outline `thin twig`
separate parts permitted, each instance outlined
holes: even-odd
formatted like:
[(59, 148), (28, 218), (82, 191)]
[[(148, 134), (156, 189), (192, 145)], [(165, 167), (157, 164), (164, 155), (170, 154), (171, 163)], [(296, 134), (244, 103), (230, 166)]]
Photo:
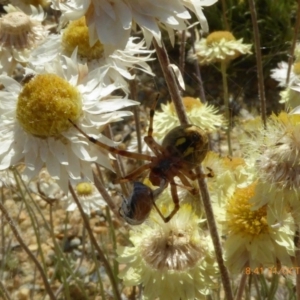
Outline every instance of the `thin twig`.
[[(214, 247), (217, 260), (220, 272), (225, 294), (227, 300), (233, 300), (233, 296), (229, 274), (228, 270), (224, 264), (223, 256), (223, 252), (220, 238), (218, 232), (215, 218), (207, 186), (204, 176), (199, 176), (198, 181), (199, 188), (201, 193), (202, 200), (206, 215), (206, 218), (210, 233)], [(203, 174), (201, 167), (196, 168), (197, 174)]]
[(101, 261), (102, 261), (106, 270), (107, 274), (110, 279), (112, 286), (115, 298), (115, 299), (120, 300), (122, 299), (118, 290), (117, 284), (114, 278), (114, 274), (113, 273), (110, 265), (103, 252), (99, 246), (93, 233), (89, 223), (89, 220), (86, 215), (76, 195), (72, 186), (69, 181), (69, 189), (82, 217), (85, 227), (86, 228), (92, 243), (97, 251)]
[(178, 86), (173, 71), (169, 68), (170, 64), (170, 63), (166, 49), (162, 41), (162, 46), (160, 47), (157, 42), (153, 38), (153, 43), (156, 50), (156, 53), (163, 72), (168, 89), (176, 111), (181, 125), (184, 125), (189, 123), (187, 117), (184, 106), (182, 102), (181, 97)]
[(48, 279), (41, 265), (33, 253), (32, 253), (24, 242), (14, 223), (13, 219), (10, 216), (3, 204), (0, 201), (0, 209), (5, 217), (15, 237), (21, 246), (30, 258), (34, 263), (40, 274), (44, 283), (45, 288), (51, 300), (56, 300), (55, 296), (49, 284)]
[[(98, 177), (94, 170), (93, 169), (94, 182), (96, 187), (108, 206), (112, 211), (114, 213), (115, 217), (121, 220), (120, 213), (119, 215), (119, 210), (115, 202), (113, 201), (103, 185), (98, 178)], [(101, 171), (98, 165), (96, 165), (96, 166), (98, 173), (101, 173)]]
[(222, 14), (224, 25), (224, 27), (226, 31), (230, 31), (230, 28), (226, 14), (227, 12), (227, 7), (226, 2), (225, 0), (221, 0), (222, 6)]
[(183, 30), (181, 36), (180, 50), (179, 63), (179, 68), (182, 74), (184, 74), (185, 64), (185, 54), (186, 38), (186, 32), (187, 31)]
[(240, 300), (244, 297), (243, 296), (245, 289), (246, 284), (246, 280), (249, 275), (248, 275), (244, 272), (243, 272), (241, 277), (237, 292), (236, 297), (235, 295), (235, 300)]
[(266, 102), (264, 84), (263, 72), (262, 59), (261, 53), (260, 38), (257, 20), (257, 16), (255, 4), (254, 0), (249, 0), (249, 4), (252, 21), (254, 38), (255, 52), (256, 56), (257, 70), (258, 86), (260, 102), (261, 110), (261, 115), (263, 123), (265, 128), (267, 127), (266, 120), (267, 119), (266, 112)]
[[(198, 83), (199, 83), (199, 96), (202, 103), (207, 103), (203, 84), (201, 73), (201, 69), (199, 63), (197, 59), (196, 58), (193, 62), (196, 74), (194, 74)], [(192, 47), (193, 55), (196, 56), (195, 41), (196, 40), (194, 31), (191, 31), (192, 45)]]
[(222, 59), (221, 64), (222, 81), (223, 85), (224, 102), (225, 108), (225, 117), (227, 121), (228, 122), (226, 131), (228, 148), (228, 153), (231, 157), (232, 155), (231, 136), (231, 117), (229, 105), (229, 95), (228, 90), (227, 71), (227, 62), (223, 60)]
[[(299, 238), (300, 232), (300, 227), (299, 225), (295, 225), (298, 227), (296, 227), (295, 236), (296, 234), (295, 241), (295, 264), (296, 266), (300, 266), (300, 236)], [(300, 300), (300, 276), (299, 272), (296, 272), (296, 299), (299, 300)]]

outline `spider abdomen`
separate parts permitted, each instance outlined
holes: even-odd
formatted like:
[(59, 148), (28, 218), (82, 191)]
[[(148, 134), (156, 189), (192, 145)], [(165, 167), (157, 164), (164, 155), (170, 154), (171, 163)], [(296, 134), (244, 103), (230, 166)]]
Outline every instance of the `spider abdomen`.
[(169, 132), (165, 137), (162, 143), (162, 147), (166, 149), (170, 154), (172, 158), (177, 157), (183, 162), (193, 168), (200, 164), (204, 159), (208, 151), (208, 138), (206, 134), (202, 129), (197, 126), (193, 125), (182, 125), (176, 127)]

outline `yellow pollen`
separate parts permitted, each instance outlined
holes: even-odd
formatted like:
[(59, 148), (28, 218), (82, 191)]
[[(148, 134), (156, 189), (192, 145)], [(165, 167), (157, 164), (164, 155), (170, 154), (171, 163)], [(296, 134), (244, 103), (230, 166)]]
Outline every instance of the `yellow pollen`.
[[(183, 104), (187, 112), (189, 112), (194, 108), (198, 108), (203, 106), (203, 105), (199, 99), (199, 98), (188, 97), (184, 97), (182, 98)], [(170, 105), (170, 107), (171, 111), (175, 113), (175, 108), (173, 102)]]
[(266, 220), (267, 210), (266, 205), (257, 210), (251, 210), (252, 204), (248, 201), (254, 196), (256, 183), (254, 183), (249, 186), (245, 188), (237, 189), (235, 193), (232, 198), (228, 202), (226, 210), (227, 214), (226, 218), (228, 227), (232, 232), (245, 235), (256, 236), (268, 232), (268, 225)]
[(236, 40), (232, 33), (227, 31), (215, 31), (208, 35), (206, 39), (206, 43), (207, 45), (211, 45), (215, 43), (219, 43), (222, 39), (225, 39), (225, 41), (234, 41)]
[(290, 125), (295, 126), (300, 124), (300, 115), (298, 114), (290, 114), (292, 115), (285, 113), (287, 112), (282, 112), (277, 116), (274, 114), (270, 117), (274, 120), (282, 123), (286, 126)]
[(293, 66), (293, 71), (296, 75), (300, 75), (300, 62), (295, 62)]
[(245, 165), (244, 164), (244, 160), (243, 158), (235, 157), (227, 157), (223, 159), (224, 164), (227, 168), (234, 169), (238, 167), (239, 166)]
[(78, 195), (83, 196), (88, 196), (92, 194), (93, 192), (93, 187), (91, 183), (87, 182), (82, 182), (78, 184), (77, 183), (76, 190), (78, 194)]
[(88, 60), (98, 59), (102, 58), (104, 49), (102, 44), (98, 41), (92, 46), (90, 46), (89, 39), (89, 35), (88, 28), (86, 25), (85, 17), (81, 17), (81, 18), (75, 21), (70, 22), (63, 34), (62, 41), (63, 46), (66, 52), (70, 55), (78, 45), (78, 54), (84, 58)]
[(50, 5), (48, 1), (46, 0), (24, 0), (20, 1), (27, 5), (32, 5), (36, 7), (40, 6), (39, 5), (43, 7), (46, 7)]
[(70, 119), (75, 122), (79, 119), (82, 111), (81, 95), (78, 90), (61, 77), (53, 74), (42, 74), (36, 76), (24, 85), (23, 89), (19, 95), (18, 99), (16, 115), (20, 124), (26, 132), (39, 137), (59, 136), (60, 133), (72, 126), (68, 119)]

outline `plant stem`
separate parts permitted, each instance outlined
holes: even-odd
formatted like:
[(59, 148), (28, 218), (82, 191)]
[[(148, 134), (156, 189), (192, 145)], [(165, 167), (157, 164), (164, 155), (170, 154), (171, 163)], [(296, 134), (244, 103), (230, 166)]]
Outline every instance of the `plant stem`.
[(9, 225), (15, 237), (21, 246), (30, 258), (34, 263), (40, 274), (44, 283), (45, 288), (51, 300), (56, 300), (56, 298), (49, 284), (48, 279), (41, 265), (33, 253), (32, 253), (24, 242), (14, 223), (13, 219), (10, 216), (3, 204), (0, 201), (0, 210), (1, 210)]
[(172, 100), (179, 119), (181, 125), (185, 125), (189, 123), (181, 97), (178, 86), (173, 71), (170, 67), (170, 63), (166, 49), (162, 41), (162, 47), (158, 45), (155, 39), (153, 39), (153, 43), (156, 50), (156, 53), (166, 81), (170, 95)]
[(228, 82), (227, 84), (227, 62), (225, 61), (221, 61), (221, 69), (222, 77), (223, 89), (224, 97), (225, 113), (225, 117), (227, 121), (228, 122), (226, 131), (228, 148), (228, 152), (231, 157), (232, 155), (232, 150), (230, 132), (231, 134), (231, 117), (229, 105)]
[[(296, 266), (300, 266), (300, 230), (300, 226), (298, 225), (296, 225), (295, 236), (295, 264)], [(300, 276), (299, 272), (296, 272), (296, 299), (299, 300), (300, 300)], [(297, 224), (296, 222), (295, 224)]]
[(260, 102), (261, 110), (261, 115), (265, 130), (267, 126), (266, 123), (267, 116), (266, 118), (266, 102), (264, 84), (264, 80), (262, 62), (261, 49), (260, 42), (260, 38), (257, 20), (257, 14), (254, 0), (249, 0), (249, 4), (252, 21), (254, 40), (255, 52), (256, 56), (257, 70), (258, 86)]
[(106, 270), (107, 274), (110, 279), (112, 286), (115, 298), (115, 299), (120, 300), (121, 300), (121, 297), (118, 290), (117, 284), (115, 279), (110, 265), (103, 252), (99, 246), (96, 240), (89, 223), (89, 220), (86, 215), (76, 195), (72, 186), (69, 181), (69, 189), (82, 217), (85, 227), (86, 228), (92, 243), (97, 251), (98, 254)]
[(235, 300), (239, 300), (243, 299), (243, 294), (245, 289), (246, 281), (246, 280), (248, 276), (244, 271), (240, 280), (240, 282), (238, 288), (237, 293), (235, 297)]
[[(199, 96), (202, 103), (207, 103), (204, 89), (203, 84), (201, 73), (201, 69), (199, 63), (197, 59), (196, 58), (193, 62), (195, 69), (196, 74), (194, 74), (195, 77), (199, 84)], [(195, 42), (196, 38), (195, 37), (195, 33), (193, 30), (191, 33), (192, 43), (192, 47), (193, 55), (196, 55)]]

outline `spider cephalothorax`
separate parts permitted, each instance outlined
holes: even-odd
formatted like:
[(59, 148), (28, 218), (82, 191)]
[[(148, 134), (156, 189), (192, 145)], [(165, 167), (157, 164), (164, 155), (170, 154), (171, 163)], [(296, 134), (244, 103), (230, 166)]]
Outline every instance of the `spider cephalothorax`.
[[(153, 205), (166, 223), (169, 221), (179, 209), (179, 199), (177, 193), (177, 188), (178, 184), (173, 180), (177, 176), (183, 185), (179, 185), (193, 193), (196, 192), (189, 180), (194, 180), (200, 176), (207, 176), (205, 175), (198, 175), (192, 170), (203, 161), (208, 151), (208, 138), (204, 131), (195, 125), (184, 125), (178, 126), (171, 130), (165, 137), (161, 145), (155, 141), (152, 135), (153, 129), (154, 106), (150, 112), (150, 122), (147, 135), (143, 138), (145, 142), (153, 152), (155, 156), (137, 153), (134, 153), (109, 146), (85, 134), (78, 126), (71, 122), (78, 130), (92, 142), (112, 153), (131, 158), (147, 161), (147, 162), (120, 180), (120, 182), (125, 182), (134, 180), (147, 170), (149, 170), (149, 180), (155, 186), (159, 186), (159, 188), (153, 191), (142, 183), (134, 183), (134, 188), (132, 193), (129, 198), (124, 200), (120, 210), (121, 214), (127, 222), (133, 225), (142, 223), (148, 216)], [(162, 190), (166, 188), (169, 183), (171, 187), (171, 192), (174, 204), (174, 210), (165, 218), (155, 205), (155, 200)]]

